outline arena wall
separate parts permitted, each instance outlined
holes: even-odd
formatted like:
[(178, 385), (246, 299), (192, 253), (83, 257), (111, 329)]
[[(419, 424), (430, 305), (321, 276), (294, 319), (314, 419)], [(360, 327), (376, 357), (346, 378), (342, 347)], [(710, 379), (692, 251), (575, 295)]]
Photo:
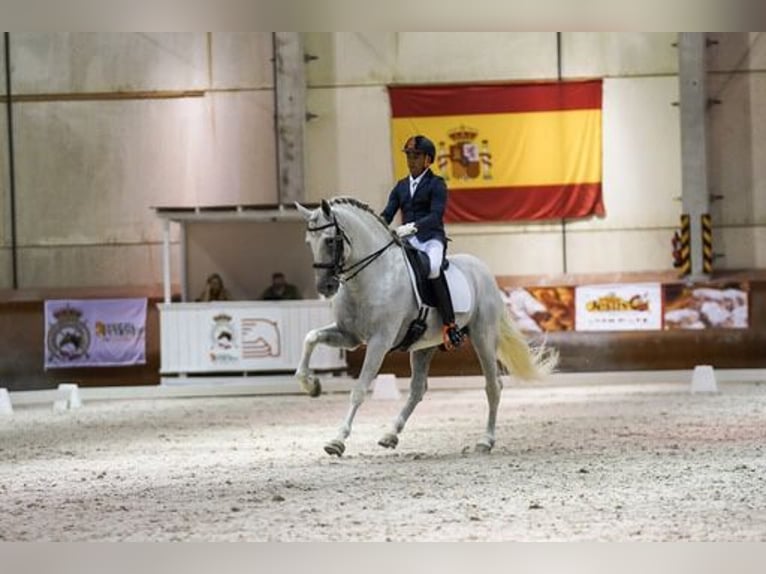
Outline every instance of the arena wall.
[[(271, 204), (277, 203), (270, 33), (179, 33), (175, 34), (81, 33), (12, 33), (11, 44), (19, 287), (93, 287), (154, 284), (161, 275), (158, 249), (162, 230), (150, 207), (160, 205)], [(604, 193), (607, 216), (581, 221), (449, 226), (453, 251), (468, 251), (483, 257), (497, 275), (653, 271), (671, 269), (670, 238), (680, 215), (680, 165), (677, 60), (674, 33), (562, 33), (560, 66), (563, 78), (604, 77)], [(318, 58), (307, 63), (307, 109), (318, 116), (306, 125), (307, 199), (312, 202), (332, 195), (351, 194), (379, 208), (393, 182), (386, 85), (420, 83), (503, 82), (557, 79), (556, 33), (398, 33), (304, 33), (305, 51)], [(760, 33), (710, 34), (709, 63), (710, 96), (721, 103), (710, 107), (710, 193), (725, 197), (712, 206), (717, 270), (763, 268), (766, 264), (766, 179), (762, 162), (754, 161), (764, 153), (763, 117), (766, 97), (766, 43)], [(6, 117), (0, 118), (0, 287), (10, 287), (10, 222)], [(178, 256), (176, 230), (173, 256)]]
[[(8, 128), (6, 114), (0, 114), (0, 279), (3, 344), (13, 346), (17, 364), (5, 362), (0, 374), (36, 363), (41, 301), (63, 289), (85, 297), (109, 291), (155, 296), (162, 277), (161, 256), (162, 227), (152, 206), (274, 205), (278, 202), (271, 33), (10, 33), (16, 225), (19, 291), (12, 291), (12, 256)], [(391, 84), (544, 81), (563, 79), (599, 77), (604, 81), (604, 197), (607, 216), (588, 220), (449, 225), (452, 252), (471, 252), (485, 260), (498, 278), (590, 276), (637, 273), (673, 274), (670, 239), (679, 221), (681, 192), (676, 33), (562, 33), (559, 62), (555, 32), (439, 33), (303, 33), (305, 52), (317, 57), (307, 63), (307, 110), (317, 116), (306, 124), (306, 200), (312, 203), (333, 195), (352, 195), (380, 209), (394, 180), (390, 146), (390, 112), (386, 87)], [(757, 160), (766, 153), (766, 39), (756, 32), (708, 34), (709, 160), (716, 275), (766, 268), (766, 163)], [(290, 226), (268, 230), (265, 241), (246, 241), (233, 229), (208, 242), (209, 230), (191, 231), (192, 246), (182, 266), (179, 229), (172, 227), (171, 278), (176, 285), (185, 264), (193, 297), (210, 271), (231, 271), (237, 296), (249, 298), (258, 293), (278, 264), (310, 296), (314, 294), (310, 269), (299, 270), (308, 253)], [(704, 358), (762, 366), (764, 311), (760, 286), (753, 293), (753, 333), (699, 334), (676, 342), (674, 333), (641, 343), (633, 335), (559, 340), (567, 368), (582, 369), (581, 358), (601, 348), (597, 368), (628, 368), (653, 358), (656, 367), (671, 368)], [(457, 373), (474, 368), (462, 353), (443, 360)], [(5, 74), (5, 56), (0, 48), (0, 71)]]

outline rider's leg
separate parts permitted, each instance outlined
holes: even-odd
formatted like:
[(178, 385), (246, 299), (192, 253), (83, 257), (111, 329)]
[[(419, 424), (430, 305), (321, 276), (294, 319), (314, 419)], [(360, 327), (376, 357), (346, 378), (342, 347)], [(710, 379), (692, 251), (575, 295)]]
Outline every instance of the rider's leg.
[(432, 285), (443, 324), (443, 342), (446, 349), (451, 350), (460, 346), (463, 341), (463, 336), (460, 332), (455, 322), (454, 312), (446, 278), (442, 272), (437, 278), (428, 280)]
[(429, 274), (429, 281), (433, 288), (437, 304), (443, 323), (443, 342), (446, 349), (451, 350), (460, 346), (463, 341), (463, 336), (460, 332), (455, 322), (454, 312), (447, 282), (441, 268), (444, 254), (444, 246), (439, 240), (429, 240), (422, 245), (429, 258), (430, 265)]

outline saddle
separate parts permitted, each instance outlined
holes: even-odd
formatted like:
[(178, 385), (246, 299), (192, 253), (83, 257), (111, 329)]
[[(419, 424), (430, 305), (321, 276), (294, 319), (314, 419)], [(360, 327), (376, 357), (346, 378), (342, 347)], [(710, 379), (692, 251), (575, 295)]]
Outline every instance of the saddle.
[[(423, 252), (405, 243), (403, 246), (407, 261), (412, 273), (413, 282), (420, 300), (422, 303), (417, 318), (410, 323), (407, 333), (401, 341), (390, 350), (399, 350), (406, 351), (427, 331), (427, 320), (430, 308), (438, 308), (436, 296), (428, 277), (430, 270), (430, 264), (428, 256)], [(448, 258), (444, 256), (441, 270), (449, 285), (454, 312), (465, 312), (470, 309), (472, 296), (466, 279), (462, 272), (455, 266), (450, 266)]]
[[(428, 278), (430, 270), (430, 263), (427, 255), (423, 252), (418, 250), (410, 245), (404, 245), (404, 249), (409, 265), (412, 270), (418, 294), (423, 304), (437, 309), (436, 297)], [(473, 297), (468, 282), (463, 273), (458, 267), (451, 264), (445, 253), (441, 269), (447, 281), (453, 306), (455, 313), (466, 312), (470, 310)]]
[[(421, 300), (424, 304), (433, 307), (437, 307), (436, 297), (428, 280), (428, 276), (430, 272), (430, 262), (426, 253), (415, 248), (409, 244), (405, 244), (403, 248), (414, 274), (416, 287)], [(449, 266), (448, 258), (444, 256), (441, 271), (444, 272)]]

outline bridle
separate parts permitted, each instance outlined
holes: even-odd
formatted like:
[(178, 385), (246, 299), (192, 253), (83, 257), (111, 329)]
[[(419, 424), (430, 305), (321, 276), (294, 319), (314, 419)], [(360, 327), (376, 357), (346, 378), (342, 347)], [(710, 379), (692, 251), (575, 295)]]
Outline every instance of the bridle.
[[(381, 248), (358, 261), (348, 267), (344, 267), (343, 250), (343, 245), (344, 241), (351, 247), (351, 242), (347, 235), (338, 224), (333, 213), (332, 219), (329, 223), (315, 227), (307, 226), (308, 232), (316, 232), (333, 227), (335, 228), (335, 234), (331, 237), (324, 238), (324, 241), (330, 251), (332, 258), (332, 262), (327, 262), (313, 263), (313, 268), (318, 269), (328, 269), (332, 277), (336, 278), (342, 281), (348, 281), (352, 279), (381, 255), (390, 247), (397, 242), (394, 238), (388, 243)], [(351, 272), (351, 275), (342, 276)]]

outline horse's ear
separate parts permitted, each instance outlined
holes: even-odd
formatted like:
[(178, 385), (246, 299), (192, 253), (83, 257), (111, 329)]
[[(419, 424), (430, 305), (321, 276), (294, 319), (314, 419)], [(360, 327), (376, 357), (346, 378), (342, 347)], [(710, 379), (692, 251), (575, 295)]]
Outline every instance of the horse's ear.
[(301, 215), (308, 221), (313, 213), (313, 211), (305, 207), (296, 201), (295, 203), (294, 201), (295, 206)]
[(331, 209), (329, 204), (326, 200), (322, 199), (321, 202), (321, 208), (325, 216), (330, 217), (331, 217)]

